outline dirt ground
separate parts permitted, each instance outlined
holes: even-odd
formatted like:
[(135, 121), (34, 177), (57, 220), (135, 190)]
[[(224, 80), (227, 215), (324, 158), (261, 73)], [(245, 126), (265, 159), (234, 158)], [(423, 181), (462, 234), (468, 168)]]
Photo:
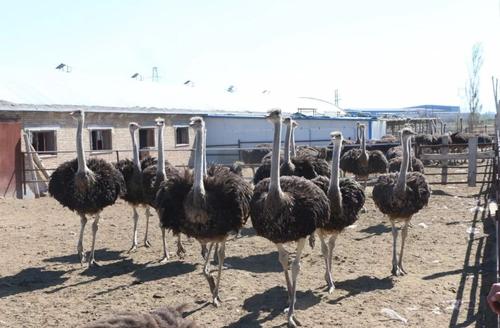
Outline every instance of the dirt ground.
[[(182, 238), (188, 253), (184, 261), (176, 257), (174, 240), (169, 234), (170, 262), (164, 265), (158, 264), (161, 254), (161, 241), (156, 216), (152, 218), (151, 248), (140, 247), (134, 254), (126, 254), (131, 242), (132, 227), (131, 208), (122, 201), (104, 210), (98, 235), (96, 258), (103, 266), (89, 270), (79, 264), (75, 253), (80, 221), (77, 215), (62, 207), (53, 199), (47, 197), (34, 200), (0, 199), (0, 327), (76, 327), (112, 313), (128, 310), (147, 311), (166, 305), (188, 304), (187, 315), (204, 327), (283, 327), (287, 317), (282, 312), (286, 304), (285, 282), (274, 244), (255, 235), (249, 221), (240, 238), (228, 243), (226, 251), (228, 267), (224, 269), (221, 284), (222, 307), (216, 308), (206, 302), (210, 299), (209, 288), (203, 276), (199, 243)], [(338, 239), (333, 272), (337, 287), (333, 294), (325, 293), (324, 264), (318, 243), (315, 249), (305, 248), (298, 285), (297, 316), (305, 327), (491, 327), (494, 319), (484, 301), (484, 295), (494, 276), (494, 225), (488, 217), (484, 201), (485, 185), (471, 188), (460, 185), (434, 185), (430, 205), (413, 218), (405, 254), (406, 268), (410, 273), (403, 277), (390, 277), (392, 236), (389, 223), (374, 206), (369, 186), (366, 213)], [(390, 317), (385, 309), (391, 309), (405, 319), (407, 323)], [(84, 243), (86, 250), (90, 248), (91, 229), (89, 224)], [(140, 240), (144, 231), (144, 217), (141, 209)], [(432, 182), (439, 177), (428, 177)]]

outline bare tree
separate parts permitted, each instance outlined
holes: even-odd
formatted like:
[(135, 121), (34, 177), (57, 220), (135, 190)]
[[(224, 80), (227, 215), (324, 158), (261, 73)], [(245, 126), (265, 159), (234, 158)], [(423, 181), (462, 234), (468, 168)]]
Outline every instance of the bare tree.
[(472, 132), (475, 125), (479, 123), (480, 113), (482, 109), (482, 105), (479, 100), (480, 76), (480, 71), (482, 67), (483, 63), (483, 48), (481, 43), (475, 43), (472, 48), (472, 59), (471, 66), (469, 69), (469, 75), (467, 80), (465, 89), (469, 114), (470, 112), (468, 123), (470, 132)]

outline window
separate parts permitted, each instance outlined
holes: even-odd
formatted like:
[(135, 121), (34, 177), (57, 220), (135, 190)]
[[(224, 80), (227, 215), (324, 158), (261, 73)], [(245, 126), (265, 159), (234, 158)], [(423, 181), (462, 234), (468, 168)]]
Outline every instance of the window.
[(34, 149), (42, 155), (56, 155), (55, 150), (56, 152), (56, 133), (55, 129), (50, 131), (31, 131), (31, 143)]
[(91, 130), (91, 150), (111, 150), (112, 148), (111, 137), (111, 129), (107, 129), (105, 130)]
[(188, 145), (189, 143), (189, 128), (187, 127), (176, 127), (176, 145)]
[(142, 128), (140, 129), (139, 130), (139, 149), (145, 149), (154, 148), (155, 146), (155, 128)]

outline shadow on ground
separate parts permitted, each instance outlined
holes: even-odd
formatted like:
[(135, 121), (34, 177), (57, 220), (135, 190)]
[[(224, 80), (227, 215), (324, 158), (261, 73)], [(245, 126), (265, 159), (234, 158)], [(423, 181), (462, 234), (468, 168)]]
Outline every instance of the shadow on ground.
[(279, 272), (283, 271), (278, 259), (278, 252), (271, 252), (266, 254), (260, 254), (248, 256), (244, 258), (238, 257), (229, 257), (224, 260), (224, 263), (228, 264), (232, 269), (242, 270), (251, 272), (256, 273)]
[[(276, 286), (262, 293), (251, 296), (244, 301), (243, 308), (250, 313), (242, 317), (237, 321), (228, 325), (229, 328), (246, 327), (262, 327), (265, 322), (272, 320), (278, 316), (283, 314), (283, 321), (286, 322), (286, 316), (283, 311), (287, 305), (287, 300), (288, 298), (286, 289), (281, 286)], [(296, 310), (304, 310), (317, 304), (321, 301), (321, 295), (316, 295), (310, 290), (305, 292), (297, 291), (297, 299)], [(300, 320), (300, 313), (297, 313), (297, 316)], [(263, 318), (259, 318), (261, 314), (265, 316)]]
[(26, 268), (14, 275), (10, 276), (0, 277), (0, 298), (27, 292), (43, 289), (64, 283), (69, 277), (62, 277), (69, 271), (46, 271), (43, 267)]
[(393, 281), (391, 277), (387, 277), (382, 279), (370, 276), (361, 276), (354, 279), (347, 280), (335, 282), (335, 288), (343, 290), (348, 291), (348, 294), (347, 294), (331, 300), (327, 302), (331, 304), (336, 304), (341, 301), (345, 299), (359, 294), (382, 290), (392, 289), (394, 285)]

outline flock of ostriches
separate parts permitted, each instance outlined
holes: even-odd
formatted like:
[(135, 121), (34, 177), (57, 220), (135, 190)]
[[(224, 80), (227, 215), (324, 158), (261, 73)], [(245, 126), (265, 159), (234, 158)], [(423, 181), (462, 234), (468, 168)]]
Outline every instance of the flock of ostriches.
[[(356, 221), (364, 206), (366, 180), (370, 174), (379, 173), (372, 194), (376, 206), (391, 219), (393, 239), (392, 275), (404, 275), (403, 254), (409, 223), (413, 215), (428, 204), (431, 190), (423, 174), (418, 171), (415, 158), (411, 159), (411, 138), (415, 133), (407, 126), (400, 131), (401, 147), (391, 151), (397, 154), (389, 162), (381, 151), (366, 151), (364, 126), (360, 125), (361, 148), (350, 150), (341, 155), (343, 140), (341, 132), (331, 132), (333, 148), (332, 163), (297, 152), (294, 145), (293, 130), (298, 124), (288, 117), (283, 120), (281, 110), (271, 110), (265, 118), (274, 126), (274, 136), (271, 155), (264, 158), (254, 177), (254, 186), (241, 176), (241, 171), (220, 165), (206, 165), (205, 124), (201, 117), (191, 117), (190, 126), (195, 132), (194, 170), (179, 171), (165, 160), (163, 140), (164, 119), (156, 119), (158, 138), (158, 159), (146, 158), (140, 161), (136, 138), (138, 124), (130, 123), (134, 160), (125, 159), (113, 164), (97, 158), (85, 159), (83, 147), (84, 112), (76, 111), (71, 114), (78, 122), (76, 146), (77, 158), (62, 164), (52, 174), (49, 185), (49, 192), (57, 201), (80, 215), (81, 227), (77, 249), (81, 262), (87, 261), (89, 266), (99, 266), (94, 257), (95, 245), (101, 211), (121, 197), (133, 207), (134, 228), (131, 252), (137, 248), (137, 207), (144, 205), (148, 222), (152, 206), (159, 216), (163, 240), (163, 261), (168, 261), (169, 255), (165, 235), (167, 230), (177, 237), (177, 253), (181, 258), (185, 252), (179, 239), (182, 234), (195, 239), (201, 244), (201, 251), (204, 261), (203, 273), (211, 290), (213, 306), (220, 306), (219, 291), (227, 238), (241, 229), (250, 217), (257, 235), (267, 239), (276, 245), (285, 275), (288, 294), (288, 327), (300, 325), (295, 314), (297, 279), (301, 268), (300, 259), (308, 237), (312, 247), (315, 234), (319, 237), (325, 264), (325, 278), (330, 294), (334, 289), (332, 270), (333, 252), (337, 238), (344, 229)], [(128, 315), (113, 318), (115, 325), (96, 322), (95, 327), (117, 327), (120, 321), (125, 328), (128, 322), (147, 320), (165, 321), (165, 325), (171, 327), (194, 327), (194, 323), (185, 323), (176, 310), (168, 309), (164, 312), (154, 312), (138, 316)], [(88, 216), (93, 216), (91, 252), (86, 260), (82, 239)], [(215, 279), (210, 273), (210, 261), (212, 250), (217, 258), (218, 271)], [(291, 260), (284, 244), (296, 242), (296, 256)], [(353, 178), (341, 177), (340, 168), (365, 181), (364, 188)], [(282, 122), (287, 127), (284, 151), (280, 156)], [(400, 254), (396, 250), (398, 231), (396, 225), (399, 221), (402, 225)], [(149, 245), (146, 223), (145, 247)], [(397, 168), (397, 173), (388, 173), (390, 167)]]

